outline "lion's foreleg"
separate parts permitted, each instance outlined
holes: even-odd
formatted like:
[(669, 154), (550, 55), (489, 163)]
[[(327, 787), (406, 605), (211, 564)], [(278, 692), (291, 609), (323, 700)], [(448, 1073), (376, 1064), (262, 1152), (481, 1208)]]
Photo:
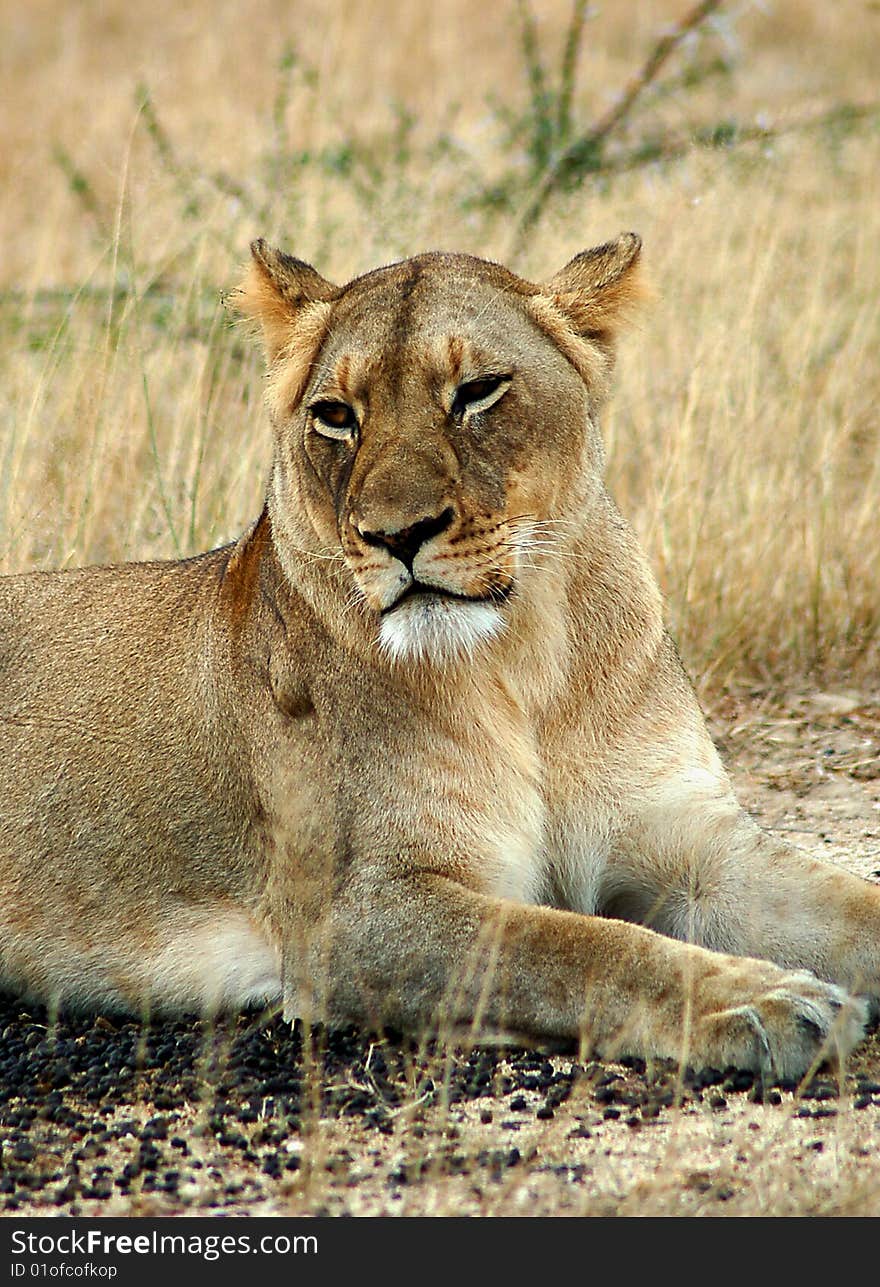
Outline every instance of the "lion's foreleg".
[(338, 900), (309, 959), (311, 1011), (337, 1023), (351, 1021), (450, 1034), (468, 1029), (579, 1039), (600, 1057), (625, 1053), (673, 1058), (696, 1064), (732, 1064), (799, 1076), (828, 1042), (846, 1050), (862, 1035), (865, 1009), (842, 992), (802, 973), (788, 974), (765, 962), (734, 959), (688, 946), (630, 924), (491, 898), (448, 878), (431, 872), (402, 876), (351, 891)]

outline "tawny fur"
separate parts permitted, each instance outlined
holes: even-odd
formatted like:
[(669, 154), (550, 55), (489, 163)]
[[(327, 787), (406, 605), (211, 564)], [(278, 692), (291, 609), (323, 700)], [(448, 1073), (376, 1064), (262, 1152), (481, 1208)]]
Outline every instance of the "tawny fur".
[(276, 451), (264, 514), (236, 544), (190, 560), (17, 576), (0, 580), (0, 983), (53, 1006), (154, 1011), (208, 1010), (281, 1001), (288, 1016), (424, 1028), (458, 1027), (580, 1039), (599, 1056), (625, 1052), (799, 1075), (822, 1053), (848, 1051), (864, 1032), (868, 999), (880, 992), (880, 889), (770, 839), (739, 809), (663, 626), (659, 594), (639, 548), (604, 489), (597, 417), (608, 384), (618, 320), (637, 294), (638, 239), (631, 234), (578, 256), (543, 288), (471, 256), (426, 254), (335, 287), (308, 266), (258, 242), (236, 303), (264, 335)]

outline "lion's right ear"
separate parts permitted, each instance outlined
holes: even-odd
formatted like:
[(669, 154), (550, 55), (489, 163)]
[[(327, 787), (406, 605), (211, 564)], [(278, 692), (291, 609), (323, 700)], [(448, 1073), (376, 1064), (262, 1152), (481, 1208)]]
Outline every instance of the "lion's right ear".
[(259, 325), (270, 365), (293, 342), (299, 344), (323, 331), (332, 302), (341, 294), (340, 288), (329, 282), (308, 264), (270, 246), (261, 238), (251, 244), (251, 261), (238, 288), (227, 296), (227, 303), (244, 317)]

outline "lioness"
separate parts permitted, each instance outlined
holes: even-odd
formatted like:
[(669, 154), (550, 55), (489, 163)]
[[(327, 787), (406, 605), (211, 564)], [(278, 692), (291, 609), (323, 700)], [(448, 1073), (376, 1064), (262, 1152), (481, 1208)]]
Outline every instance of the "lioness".
[(826, 1052), (847, 1052), (861, 1037), (880, 983), (880, 888), (802, 855), (764, 833), (739, 809), (662, 621), (660, 595), (633, 536), (604, 489), (598, 413), (606, 393), (618, 324), (635, 294), (640, 239), (628, 233), (577, 256), (542, 287), (467, 254), (424, 254), (335, 287), (309, 266), (257, 240), (237, 305), (263, 331), (276, 448), (264, 512), (238, 542), (192, 559), (17, 576), (0, 580), (0, 984), (56, 1006), (110, 1010), (215, 1010), (282, 1001), (286, 1015), (423, 1029), (443, 1023), (534, 1036), (580, 1037), (599, 1056), (625, 1052), (798, 1076)]

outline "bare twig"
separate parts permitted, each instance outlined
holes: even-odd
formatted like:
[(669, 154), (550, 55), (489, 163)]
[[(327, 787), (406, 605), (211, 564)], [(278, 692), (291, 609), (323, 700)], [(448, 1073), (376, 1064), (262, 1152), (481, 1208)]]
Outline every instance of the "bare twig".
[[(829, 108), (814, 111), (772, 124), (742, 124), (732, 121), (724, 121), (696, 130), (691, 135), (672, 135), (599, 159), (594, 168), (595, 174), (612, 175), (634, 170), (656, 161), (673, 161), (697, 149), (730, 148), (753, 142), (769, 141), (787, 134), (839, 124), (844, 125), (880, 116), (880, 100), (864, 103), (842, 103)], [(523, 237), (542, 211), (558, 180), (558, 171), (548, 171), (517, 220), (511, 242), (510, 255), (514, 256), (521, 250)]]
[(196, 201), (191, 187), (190, 176), (186, 167), (179, 161), (169, 136), (160, 122), (149, 89), (142, 84), (136, 91), (139, 111), (147, 132), (155, 147), (160, 160), (177, 183), (183, 195), (191, 201)]
[(559, 141), (564, 144), (570, 135), (571, 127), (571, 107), (585, 21), (595, 13), (588, 8), (588, 0), (575, 0), (566, 36), (561, 69), (556, 130)]
[[(140, 85), (137, 92), (139, 110), (147, 132), (156, 149), (159, 159), (174, 181), (186, 210), (192, 218), (203, 213), (204, 201), (198, 190), (199, 183), (211, 185), (221, 195), (233, 197), (247, 214), (261, 222), (265, 212), (253, 199), (242, 185), (222, 171), (202, 172), (178, 156), (170, 137), (160, 121), (149, 88)], [(231, 238), (220, 238), (234, 254), (238, 248)]]
[(697, 149), (730, 148), (752, 142), (771, 141), (787, 134), (839, 124), (847, 124), (880, 116), (880, 101), (858, 104), (846, 103), (783, 120), (772, 125), (759, 123), (742, 125), (735, 122), (721, 122), (697, 131), (690, 136), (676, 135), (661, 139), (654, 148), (637, 147), (602, 162), (601, 172), (605, 174), (619, 173), (639, 168), (650, 161), (673, 161)]
[(109, 226), (103, 209), (86, 174), (82, 171), (65, 148), (60, 144), (56, 144), (52, 153), (53, 159), (66, 178), (70, 189), (94, 221), (98, 233), (103, 241), (110, 236)]
[[(513, 241), (514, 247), (518, 246), (524, 233), (538, 218), (550, 196), (567, 172), (582, 159), (591, 156), (596, 159), (591, 168), (599, 171), (602, 145), (632, 112), (641, 95), (655, 80), (663, 67), (685, 37), (700, 26), (722, 4), (724, 0), (701, 0), (659, 40), (639, 72), (632, 80), (616, 104), (588, 130), (573, 140), (552, 159), (517, 219)], [(573, 17), (572, 31), (580, 32)]]
[(642, 68), (632, 80), (618, 101), (593, 127), (587, 134), (593, 144), (599, 143), (611, 134), (631, 113), (639, 98), (657, 77), (661, 69), (688, 34), (693, 31), (721, 6), (724, 0), (701, 0), (658, 41)]

